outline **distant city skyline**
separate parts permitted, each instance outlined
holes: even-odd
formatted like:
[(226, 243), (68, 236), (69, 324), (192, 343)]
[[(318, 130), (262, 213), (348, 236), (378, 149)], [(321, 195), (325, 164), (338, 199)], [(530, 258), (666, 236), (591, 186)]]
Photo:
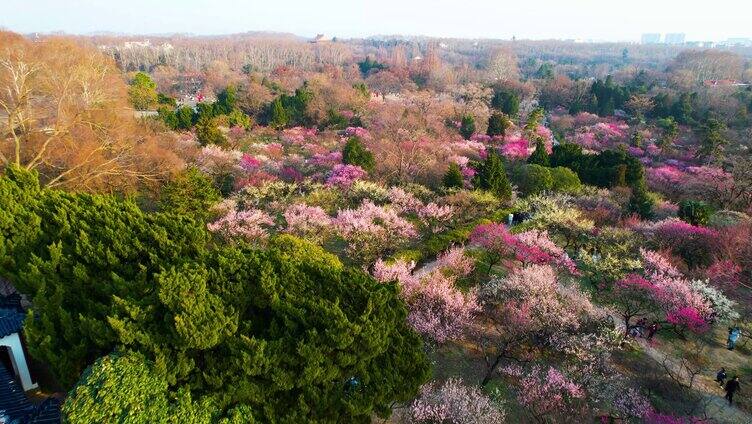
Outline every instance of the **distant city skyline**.
[(4, 11), (0, 18), (0, 27), (23, 33), (64, 31), (73, 34), (88, 34), (98, 32), (146, 34), (188, 33), (198, 35), (216, 35), (257, 31), (285, 32), (307, 37), (322, 33), (343, 38), (354, 38), (378, 35), (400, 35), (456, 38), (541, 39), (566, 39), (639, 42), (645, 33), (685, 34), (685, 41), (724, 41), (728, 39), (752, 37), (749, 19), (752, 14), (752, 3), (735, 0), (717, 0), (711, 5), (675, 0), (633, 0), (624, 8), (606, 7), (600, 0), (580, 0), (568, 2), (553, 0), (511, 3), (488, 0), (416, 0), (412, 1), (382, 0), (378, 2), (359, 0), (289, 0), (280, 2), (228, 0), (163, 0), (158, 2), (146, 0), (113, 1), (95, 0), (5, 0)]

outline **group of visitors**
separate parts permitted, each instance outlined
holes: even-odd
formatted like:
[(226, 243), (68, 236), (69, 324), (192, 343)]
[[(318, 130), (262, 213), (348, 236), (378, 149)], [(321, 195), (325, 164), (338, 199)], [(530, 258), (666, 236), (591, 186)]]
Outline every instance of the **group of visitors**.
[(734, 394), (740, 389), (740, 384), (739, 377), (735, 376), (726, 383), (727, 374), (724, 366), (718, 372), (716, 376), (716, 381), (724, 390), (726, 392), (725, 399), (727, 399), (730, 406), (732, 403)]
[(637, 337), (646, 338), (649, 342), (653, 338), (656, 333), (660, 328), (659, 324), (656, 322), (652, 322), (649, 326), (647, 319), (641, 318), (635, 325), (629, 329), (629, 333), (632, 337), (637, 338)]

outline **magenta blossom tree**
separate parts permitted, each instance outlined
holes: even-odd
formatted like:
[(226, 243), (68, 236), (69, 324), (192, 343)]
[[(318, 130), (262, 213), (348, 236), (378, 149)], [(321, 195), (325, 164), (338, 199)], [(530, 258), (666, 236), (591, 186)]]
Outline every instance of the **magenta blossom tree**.
[(326, 179), (326, 185), (342, 188), (348, 188), (357, 180), (363, 179), (367, 176), (367, 172), (358, 166), (354, 165), (337, 164), (328, 175)]

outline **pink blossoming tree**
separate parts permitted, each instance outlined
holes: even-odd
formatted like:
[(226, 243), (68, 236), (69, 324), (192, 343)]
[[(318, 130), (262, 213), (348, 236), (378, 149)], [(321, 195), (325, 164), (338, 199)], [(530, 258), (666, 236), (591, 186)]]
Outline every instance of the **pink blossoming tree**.
[[(400, 261), (388, 264), (378, 260), (373, 268), (373, 274), (376, 279), (382, 282), (397, 281), (400, 287), (400, 293), (408, 305), (409, 309), (408, 321), (419, 333), (439, 344), (463, 337), (479, 308), (475, 291), (464, 293), (455, 287), (455, 276), (466, 271), (462, 269), (445, 273), (438, 269), (422, 275), (417, 275), (413, 272), (415, 265)], [(443, 266), (448, 266), (446, 261)]]
[(375, 205), (369, 200), (365, 200), (357, 209), (340, 210), (333, 222), (335, 230), (340, 237), (346, 242), (348, 255), (362, 264), (371, 264), (389, 250), (394, 249), (409, 239), (418, 235), (416, 229), (410, 222), (400, 216), (392, 209)]
[(208, 224), (207, 227), (211, 232), (215, 233), (228, 240), (239, 238), (254, 242), (264, 241), (268, 236), (267, 228), (274, 225), (273, 219), (265, 212), (255, 209), (241, 211), (231, 210), (225, 215), (216, 221)]
[(505, 412), (478, 388), (466, 386), (460, 379), (450, 379), (441, 384), (435, 381), (422, 386), (420, 396), (410, 405), (409, 414), (412, 422), (428, 424), (443, 423), (466, 424), (502, 424), (505, 420)]
[(332, 220), (326, 212), (322, 208), (310, 206), (303, 204), (295, 204), (288, 207), (283, 214), (287, 225), (284, 231), (302, 238), (310, 240), (317, 243), (322, 243), (327, 237), (331, 230)]

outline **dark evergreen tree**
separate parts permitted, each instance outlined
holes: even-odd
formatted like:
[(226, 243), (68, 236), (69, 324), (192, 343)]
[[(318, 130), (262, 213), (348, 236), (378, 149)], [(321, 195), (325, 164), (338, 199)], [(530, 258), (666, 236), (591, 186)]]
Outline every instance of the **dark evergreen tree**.
[(679, 203), (678, 217), (684, 221), (697, 226), (706, 226), (712, 214), (712, 209), (708, 204), (702, 201), (690, 200), (684, 200)]
[(506, 88), (501, 88), (495, 90), (491, 103), (492, 107), (500, 111), (510, 117), (516, 117), (519, 113), (520, 99), (518, 93)]
[(524, 195), (531, 195), (540, 193), (546, 191), (551, 190), (553, 186), (553, 178), (548, 168), (535, 164), (530, 164), (520, 167), (515, 174), (515, 184)]
[(577, 173), (585, 160), (583, 151), (581, 146), (573, 143), (563, 143), (552, 147), (552, 154), (549, 159), (550, 161), (550, 166), (557, 167), (565, 167), (571, 169)]
[(281, 98), (277, 98), (271, 103), (270, 126), (271, 126), (279, 130), (284, 128), (288, 125), (289, 119), (287, 112), (283, 106)]
[(196, 116), (192, 108), (186, 106), (178, 108), (175, 112), (177, 119), (177, 128), (185, 130), (190, 129), (194, 124)]
[(217, 99), (213, 106), (215, 115), (227, 115), (236, 109), (236, 105), (237, 91), (234, 86), (229, 86), (224, 89), (217, 95)]
[(464, 115), (461, 120), (461, 126), (459, 130), (464, 139), (469, 139), (474, 134), (476, 129), (474, 116), (468, 115)]
[(496, 152), (489, 153), (484, 162), (480, 164), (476, 178), (476, 187), (486, 190), (492, 193), (501, 200), (506, 201), (510, 200), (512, 192), (511, 185), (505, 170), (502, 157)]
[(495, 112), (489, 118), (487, 130), (487, 135), (491, 137), (504, 137), (506, 130), (511, 126), (511, 122), (509, 120), (505, 115), (501, 113)]
[(373, 153), (366, 148), (358, 137), (351, 137), (347, 142), (342, 151), (342, 161), (346, 164), (358, 166), (370, 173), (374, 170), (376, 165)]
[(627, 212), (630, 214), (636, 214), (643, 219), (648, 219), (652, 218), (653, 214), (654, 200), (649, 194), (643, 179), (632, 186), (632, 192), (627, 207)]
[(214, 185), (214, 181), (193, 166), (180, 174), (166, 185), (162, 191), (160, 201), (160, 206), (161, 210), (180, 214), (190, 216), (199, 221), (206, 222), (211, 216), (211, 207), (222, 199), (219, 191)]
[(528, 159), (526, 163), (540, 165), (545, 167), (549, 167), (550, 165), (549, 155), (548, 155), (544, 141), (539, 138), (536, 142), (536, 147), (534, 151)]
[(460, 167), (456, 163), (452, 163), (443, 177), (442, 181), (444, 188), (462, 188), (464, 185), (464, 181), (462, 173)]
[(720, 158), (723, 148), (728, 142), (724, 134), (726, 127), (722, 122), (713, 118), (711, 118), (706, 120), (700, 129), (701, 143), (698, 153), (698, 157), (708, 160), (716, 160)]
[(213, 144), (221, 146), (227, 143), (227, 139), (218, 127), (214, 119), (212, 118), (200, 118), (196, 125), (196, 136), (199, 143), (203, 146)]
[(535, 132), (542, 121), (545, 115), (545, 111), (541, 108), (535, 108), (529, 115), (525, 124), (524, 129), (530, 138), (531, 137), (535, 136)]

